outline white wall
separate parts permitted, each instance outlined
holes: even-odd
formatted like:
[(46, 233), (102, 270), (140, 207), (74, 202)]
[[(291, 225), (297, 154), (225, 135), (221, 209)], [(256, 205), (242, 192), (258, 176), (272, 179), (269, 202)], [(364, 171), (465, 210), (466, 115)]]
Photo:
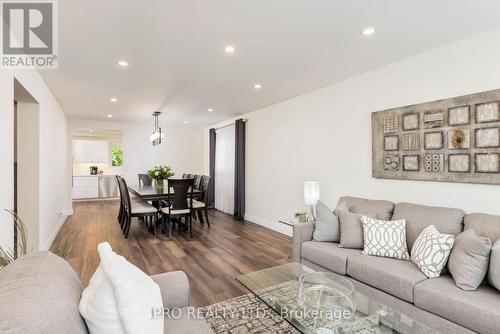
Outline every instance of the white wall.
[(70, 125), (72, 129), (112, 130), (118, 130), (123, 132), (124, 165), (122, 169), (124, 178), (131, 184), (137, 183), (137, 173), (144, 173), (150, 168), (155, 165), (168, 165), (172, 167), (177, 176), (181, 176), (183, 172), (202, 173), (204, 170), (204, 129), (195, 127), (178, 125), (161, 125), (164, 132), (166, 140), (161, 145), (155, 146), (151, 144), (150, 137), (153, 130), (153, 120), (149, 123), (138, 124), (114, 122), (85, 120), (71, 120)]
[(68, 215), (72, 214), (71, 197), (71, 178), (69, 136), (66, 116), (57, 101), (36, 71), (22, 69), (24, 70), (0, 70), (0, 79), (0, 182), (1, 186), (0, 197), (0, 245), (13, 247), (13, 228), (11, 218), (3, 209), (13, 209), (13, 187), (14, 183), (13, 172), (14, 136), (13, 121), (14, 108), (13, 104), (14, 96), (14, 77), (34, 97), (39, 104), (40, 119), (39, 140), (39, 193), (40, 197), (39, 210), (39, 244), (41, 249), (47, 249), (51, 244)]
[(371, 177), (371, 112), (389, 108), (419, 103), (500, 88), (500, 28), (480, 35), (445, 46), (348, 80), (283, 102), (246, 115), (247, 121), (247, 148), (246, 219), (290, 233), (284, 226), (276, 223), (277, 219), (289, 217), (298, 210), (304, 209), (303, 198), (303, 182), (310, 180), (320, 181), (321, 199), (333, 208), (339, 196), (348, 195), (396, 201), (408, 201), (430, 205), (458, 207), (470, 212), (476, 211), (500, 214), (500, 186), (375, 179)]

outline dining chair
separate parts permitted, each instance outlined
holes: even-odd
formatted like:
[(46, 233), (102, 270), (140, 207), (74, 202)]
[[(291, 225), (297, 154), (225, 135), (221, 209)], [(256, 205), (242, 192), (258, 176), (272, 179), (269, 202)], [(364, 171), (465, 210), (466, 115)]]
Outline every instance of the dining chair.
[(202, 197), (201, 201), (197, 200), (193, 200), (193, 211), (198, 214), (198, 217), (200, 221), (200, 223), (204, 223), (202, 212), (204, 211), (208, 227), (210, 228), (210, 224), (208, 214), (208, 204), (210, 199), (209, 196), (209, 187), (211, 179), (210, 176), (206, 176), (204, 175), (201, 179), (201, 185)]
[(188, 174), (184, 173), (183, 172), (182, 179), (187, 179), (188, 178)]
[(193, 191), (193, 178), (188, 179), (168, 179), (168, 197), (171, 199), (167, 206), (162, 208), (161, 210), (163, 214), (162, 218), (163, 232), (165, 232), (166, 222), (169, 224), (169, 237), (171, 240), (171, 235), (173, 222), (172, 218), (184, 218), (187, 222), (191, 237), (192, 239), (192, 225)]
[(131, 199), (125, 179), (119, 176), (116, 176), (119, 183), (120, 184), (121, 198), (123, 198), (123, 208), (122, 229), (126, 239), (127, 238), (130, 230), (131, 222), (132, 217), (142, 218), (141, 217), (146, 219), (150, 218), (153, 225), (153, 231), (156, 236), (156, 225), (154, 219), (158, 212), (156, 208), (145, 201), (136, 197)]
[(152, 186), (152, 178), (147, 174), (138, 174), (139, 184), (139, 185), (146, 186)]
[(196, 175), (192, 174), (188, 174), (188, 177), (186, 178), (190, 179), (194, 179), (194, 176)]
[(194, 189), (198, 189), (198, 190), (200, 189), (202, 176), (200, 175), (195, 175), (194, 178)]

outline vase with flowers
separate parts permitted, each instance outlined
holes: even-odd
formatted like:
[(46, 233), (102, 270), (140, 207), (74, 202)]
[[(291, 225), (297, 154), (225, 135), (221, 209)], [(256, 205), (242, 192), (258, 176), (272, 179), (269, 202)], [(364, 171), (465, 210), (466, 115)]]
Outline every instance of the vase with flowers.
[(157, 166), (150, 168), (147, 172), (150, 177), (154, 180), (157, 187), (162, 188), (164, 185), (164, 180), (165, 180), (173, 176), (174, 176), (174, 172), (170, 166)]

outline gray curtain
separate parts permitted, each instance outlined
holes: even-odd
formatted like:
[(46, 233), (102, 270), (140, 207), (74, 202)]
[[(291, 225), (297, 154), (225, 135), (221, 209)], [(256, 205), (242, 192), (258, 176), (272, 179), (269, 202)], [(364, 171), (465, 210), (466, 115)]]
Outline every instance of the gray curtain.
[(215, 170), (216, 148), (216, 130), (212, 128), (209, 131), (209, 175), (210, 173), (209, 190), (208, 198), (209, 200), (208, 207), (214, 208), (215, 196)]
[(242, 118), (235, 121), (235, 171), (234, 212), (234, 218), (240, 220), (244, 220), (245, 210), (245, 122)]

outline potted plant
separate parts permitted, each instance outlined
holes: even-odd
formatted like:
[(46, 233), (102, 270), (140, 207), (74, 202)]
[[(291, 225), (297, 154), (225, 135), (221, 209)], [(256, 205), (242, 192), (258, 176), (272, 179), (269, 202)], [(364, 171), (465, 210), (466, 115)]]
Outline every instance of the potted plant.
[(164, 183), (164, 179), (165, 180), (175, 175), (171, 167), (167, 166), (156, 166), (151, 168), (147, 171), (147, 172), (149, 176), (153, 179), (158, 187), (163, 187)]
[(297, 212), (299, 213), (295, 213), (295, 218), (298, 219), (299, 222), (307, 222), (308, 214), (307, 212)]

